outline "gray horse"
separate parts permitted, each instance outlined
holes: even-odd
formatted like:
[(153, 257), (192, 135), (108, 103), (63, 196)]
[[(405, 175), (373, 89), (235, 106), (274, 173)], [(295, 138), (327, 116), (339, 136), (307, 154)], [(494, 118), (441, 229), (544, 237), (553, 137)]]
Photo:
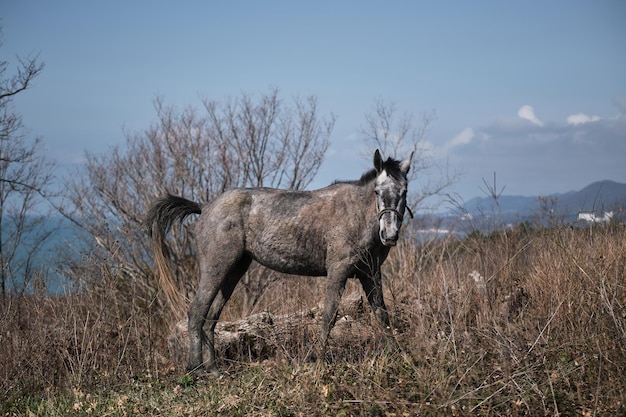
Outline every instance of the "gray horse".
[[(195, 226), (200, 277), (199, 286), (188, 312), (190, 344), (188, 370), (195, 371), (204, 366), (209, 373), (219, 373), (215, 362), (214, 331), (221, 312), (237, 284), (253, 260), (271, 269), (288, 274), (328, 277), (320, 341), (320, 347), (323, 354), (330, 331), (334, 323), (338, 305), (348, 278), (358, 277), (374, 314), (383, 327), (389, 328), (389, 318), (383, 298), (380, 268), (391, 248), (397, 243), (406, 207), (407, 177), (413, 155), (401, 162), (388, 158), (385, 162), (377, 149), (373, 158), (374, 168), (356, 181), (337, 182), (327, 187), (313, 191), (297, 191), (262, 188), (234, 189), (226, 192), (213, 201), (203, 206), (183, 198), (170, 195), (156, 202), (147, 214), (146, 223), (152, 238), (155, 258), (164, 288), (174, 288), (166, 257), (165, 234), (172, 222), (183, 219), (190, 214), (201, 214)], [(208, 358), (204, 362), (202, 352), (203, 342), (208, 345)], [(208, 335), (202, 330), (208, 323)]]

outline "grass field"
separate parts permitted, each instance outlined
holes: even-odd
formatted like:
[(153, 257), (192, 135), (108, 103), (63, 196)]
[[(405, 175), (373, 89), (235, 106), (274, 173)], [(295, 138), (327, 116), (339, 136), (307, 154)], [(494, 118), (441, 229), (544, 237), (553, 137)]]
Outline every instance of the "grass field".
[[(184, 373), (184, 364), (172, 360), (166, 343), (172, 322), (161, 315), (150, 295), (134, 293), (132, 281), (123, 276), (107, 280), (79, 294), (52, 297), (40, 294), (4, 299), (0, 311), (0, 415), (103, 416), (160, 415), (203, 416), (276, 416), (549, 415), (626, 415), (626, 228), (616, 224), (589, 228), (534, 229), (528, 225), (486, 236), (475, 233), (462, 240), (450, 239), (416, 244), (409, 238), (395, 248), (384, 267), (386, 299), (394, 320), (395, 342), (374, 323), (368, 306), (351, 312), (352, 331), (331, 339), (327, 362), (310, 364), (301, 359), (317, 335), (317, 328), (293, 332), (263, 354), (244, 350), (218, 353), (220, 366), (226, 373), (219, 379), (198, 379)], [(323, 279), (277, 279), (255, 308), (279, 314), (314, 308), (322, 298)], [(237, 292), (223, 315), (224, 321), (242, 318), (242, 297)], [(350, 283), (346, 295), (359, 291), (356, 283)]]

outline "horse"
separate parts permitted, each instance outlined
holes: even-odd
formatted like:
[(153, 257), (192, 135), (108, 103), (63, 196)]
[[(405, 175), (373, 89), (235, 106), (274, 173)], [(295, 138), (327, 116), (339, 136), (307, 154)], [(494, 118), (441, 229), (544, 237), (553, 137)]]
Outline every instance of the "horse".
[[(311, 191), (283, 190), (268, 188), (237, 188), (229, 190), (204, 205), (169, 194), (152, 204), (145, 221), (151, 240), (161, 285), (167, 288), (175, 288), (166, 259), (168, 252), (164, 237), (172, 223), (193, 214), (200, 214), (195, 224), (199, 285), (188, 311), (188, 325), (190, 348), (187, 370), (192, 372), (204, 370), (210, 374), (220, 375), (215, 360), (214, 337), (216, 325), (223, 308), (253, 260), (266, 267), (279, 272), (303, 276), (328, 276), (319, 343), (322, 358), (331, 329), (335, 322), (338, 306), (348, 278), (358, 277), (376, 319), (385, 330), (390, 330), (389, 315), (383, 298), (381, 266), (398, 240), (406, 209), (412, 215), (406, 204), (408, 175), (413, 154), (403, 161), (382, 158), (377, 149), (372, 160), (374, 167), (355, 181), (337, 181), (327, 187)], [(203, 359), (203, 344), (207, 345), (208, 359)], [(203, 333), (207, 323), (208, 334)]]

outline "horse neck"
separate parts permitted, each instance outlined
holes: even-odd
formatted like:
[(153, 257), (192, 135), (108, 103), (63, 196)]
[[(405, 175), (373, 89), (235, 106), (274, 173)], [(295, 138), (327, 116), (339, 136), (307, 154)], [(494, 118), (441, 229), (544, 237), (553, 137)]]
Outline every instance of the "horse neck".
[(374, 181), (360, 183), (356, 182), (341, 182), (333, 184), (327, 188), (321, 189), (317, 192), (325, 193), (330, 190), (336, 195), (332, 198), (338, 198), (346, 204), (352, 216), (362, 217), (366, 220), (371, 218), (376, 219), (378, 214), (378, 210), (376, 200), (374, 188)]
[(374, 188), (374, 182), (372, 181), (365, 184), (361, 185), (362, 189), (361, 193), (363, 197), (363, 203), (365, 207), (364, 212), (367, 218), (376, 218), (378, 214), (378, 210)]

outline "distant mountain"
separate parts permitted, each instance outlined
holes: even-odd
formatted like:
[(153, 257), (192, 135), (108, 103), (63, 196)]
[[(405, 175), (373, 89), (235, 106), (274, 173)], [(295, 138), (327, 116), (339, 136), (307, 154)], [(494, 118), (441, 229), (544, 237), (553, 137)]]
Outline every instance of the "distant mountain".
[(501, 213), (524, 213), (536, 211), (539, 207), (538, 197), (520, 196), (511, 196), (503, 195), (498, 198), (497, 203), (492, 197), (475, 197), (468, 201), (463, 208), (465, 210), (469, 213), (476, 215), (498, 212)]
[(559, 194), (553, 194), (546, 196), (511, 196), (503, 195), (499, 197), (497, 203), (492, 197), (476, 197), (466, 202), (462, 210), (474, 216), (497, 213), (505, 218), (514, 219), (526, 219), (542, 210), (542, 204), (547, 204), (549, 208), (570, 219), (582, 211), (589, 212), (601, 212), (614, 210), (618, 208), (626, 208), (626, 184), (608, 180), (603, 180), (591, 184), (578, 191)]
[[(533, 222), (553, 219), (568, 223), (582, 225), (578, 214), (585, 211), (588, 219), (602, 219), (611, 218), (616, 221), (626, 223), (626, 184), (608, 180), (603, 180), (591, 184), (578, 191), (542, 196), (515, 196), (503, 195), (498, 197), (497, 201), (490, 197), (475, 197), (460, 206), (456, 206), (448, 212), (433, 216), (423, 216), (412, 224), (421, 238), (428, 238), (452, 234), (460, 236), (478, 230), (486, 233), (528, 221)], [(606, 212), (614, 212), (609, 216), (605, 216)]]
[(579, 191), (562, 195), (558, 199), (558, 207), (568, 213), (572, 213), (580, 211), (609, 211), (619, 207), (626, 207), (626, 184), (616, 182), (607, 180), (596, 182), (591, 184)]

